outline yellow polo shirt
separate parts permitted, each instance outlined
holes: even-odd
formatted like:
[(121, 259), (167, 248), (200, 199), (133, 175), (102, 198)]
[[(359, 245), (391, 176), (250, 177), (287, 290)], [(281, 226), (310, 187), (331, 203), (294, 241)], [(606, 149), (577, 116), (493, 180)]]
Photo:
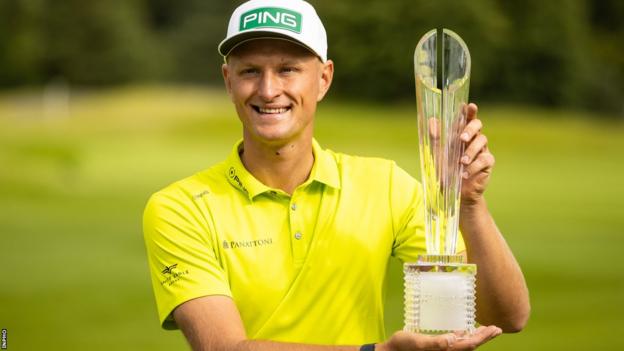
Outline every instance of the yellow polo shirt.
[[(385, 340), (383, 308), (385, 287), (384, 282), (388, 258), (393, 255), (404, 261), (413, 261), (426, 251), (421, 188), (417, 181), (390, 160), (351, 156), (321, 149), (317, 142), (313, 141), (314, 163), (309, 179), (290, 195), (262, 184), (245, 169), (239, 157), (240, 142), (236, 144), (230, 156), (223, 162), (171, 185), (153, 195), (148, 202), (144, 215), (144, 234), (159, 317), (164, 329), (176, 329), (171, 311), (187, 300), (208, 295), (226, 295), (233, 299), (239, 310), (249, 338), (279, 341), (321, 344), (359, 344)], [(458, 251), (464, 250), (463, 242), (458, 242)]]

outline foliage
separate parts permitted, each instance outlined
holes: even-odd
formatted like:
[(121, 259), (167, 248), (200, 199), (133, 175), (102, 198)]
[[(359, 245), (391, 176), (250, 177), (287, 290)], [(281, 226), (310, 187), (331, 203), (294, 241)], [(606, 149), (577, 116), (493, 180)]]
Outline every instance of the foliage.
[(161, 53), (155, 45), (153, 37), (142, 21), (143, 8), (138, 0), (116, 0), (101, 2), (97, 1), (87, 4), (78, 0), (59, 1), (41, 0), (7, 0), (2, 2), (0, 13), (0, 32), (4, 36), (0, 42), (3, 49), (0, 53), (0, 61), (3, 67), (0, 71), (0, 81), (2, 86), (13, 86), (23, 83), (40, 83), (56, 79), (66, 80), (74, 84), (86, 84), (93, 85), (119, 83), (137, 79), (144, 79), (156, 76), (158, 58)]
[[(473, 59), (471, 95), (472, 99), (530, 103), (553, 106), (581, 107), (624, 115), (624, 5), (618, 0), (591, 1), (587, 0), (520, 1), (490, 0), (456, 1), (397, 0), (391, 1), (359, 0), (309, 0), (315, 5), (327, 28), (329, 39), (329, 55), (336, 63), (334, 94), (368, 100), (404, 100), (413, 96), (413, 50), (419, 38), (430, 28), (448, 27), (462, 36), (469, 46)], [(215, 49), (225, 34), (229, 15), (240, 1), (226, 0), (119, 0), (103, 1), (3, 0), (0, 4), (0, 87), (45, 84), (51, 80), (66, 80), (73, 84), (97, 85), (152, 80), (221, 84), (220, 71), (221, 59)]]

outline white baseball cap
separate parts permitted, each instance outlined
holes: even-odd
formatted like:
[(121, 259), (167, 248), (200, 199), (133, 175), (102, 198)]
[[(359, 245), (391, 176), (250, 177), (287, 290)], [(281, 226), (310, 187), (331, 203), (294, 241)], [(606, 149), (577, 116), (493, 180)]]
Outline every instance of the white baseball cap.
[(327, 38), (325, 29), (313, 6), (302, 0), (252, 0), (244, 3), (235, 9), (230, 19), (226, 38), (218, 46), (219, 53), (225, 57), (238, 45), (249, 40), (264, 38), (276, 38), (291, 41), (308, 49), (320, 58), (324, 63), (327, 59)]

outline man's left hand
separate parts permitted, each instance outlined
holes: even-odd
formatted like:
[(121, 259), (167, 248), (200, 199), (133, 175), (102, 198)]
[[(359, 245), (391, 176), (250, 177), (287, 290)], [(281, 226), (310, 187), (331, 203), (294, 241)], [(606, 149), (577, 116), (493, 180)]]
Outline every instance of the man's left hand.
[(460, 135), (460, 139), (466, 144), (465, 151), (460, 160), (463, 165), (461, 196), (461, 202), (464, 204), (473, 204), (481, 199), (486, 189), (489, 182), (493, 167), (495, 163), (495, 158), (489, 150), (487, 137), (482, 132), (483, 124), (477, 116), (478, 108), (476, 104), (471, 103), (466, 106), (467, 112), (467, 121), (464, 130)]

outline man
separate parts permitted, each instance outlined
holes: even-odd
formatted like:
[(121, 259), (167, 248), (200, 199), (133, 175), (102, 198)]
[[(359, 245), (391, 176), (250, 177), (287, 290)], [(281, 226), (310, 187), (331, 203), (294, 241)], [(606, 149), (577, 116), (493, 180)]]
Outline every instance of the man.
[(391, 161), (345, 155), (322, 149), (313, 138), (315, 109), (331, 85), (334, 65), (326, 56), (327, 47), (325, 30), (312, 6), (301, 0), (252, 0), (237, 8), (230, 19), (228, 35), (218, 48), (227, 61), (221, 66), (226, 88), (243, 126), (243, 140), (235, 145), (228, 159), (204, 171), (173, 184), (153, 195), (145, 209), (144, 232), (160, 320), (164, 329), (180, 328), (194, 350), (452, 350), (472, 349), (505, 331), (514, 332), (524, 328), (529, 312), (528, 294), (522, 273), (488, 211), (483, 196), (494, 162), (473, 103), (468, 108), (468, 123), (461, 138), (467, 145), (464, 159), (465, 168), (460, 223), (464, 239), (458, 245), (479, 268), (477, 287), (478, 310), (477, 321), (489, 327), (480, 327), (473, 336), (459, 339), (455, 334), (429, 336), (399, 331), (384, 342), (383, 315), (383, 283), (390, 254), (409, 262), (425, 252), (422, 196), (419, 184)]

